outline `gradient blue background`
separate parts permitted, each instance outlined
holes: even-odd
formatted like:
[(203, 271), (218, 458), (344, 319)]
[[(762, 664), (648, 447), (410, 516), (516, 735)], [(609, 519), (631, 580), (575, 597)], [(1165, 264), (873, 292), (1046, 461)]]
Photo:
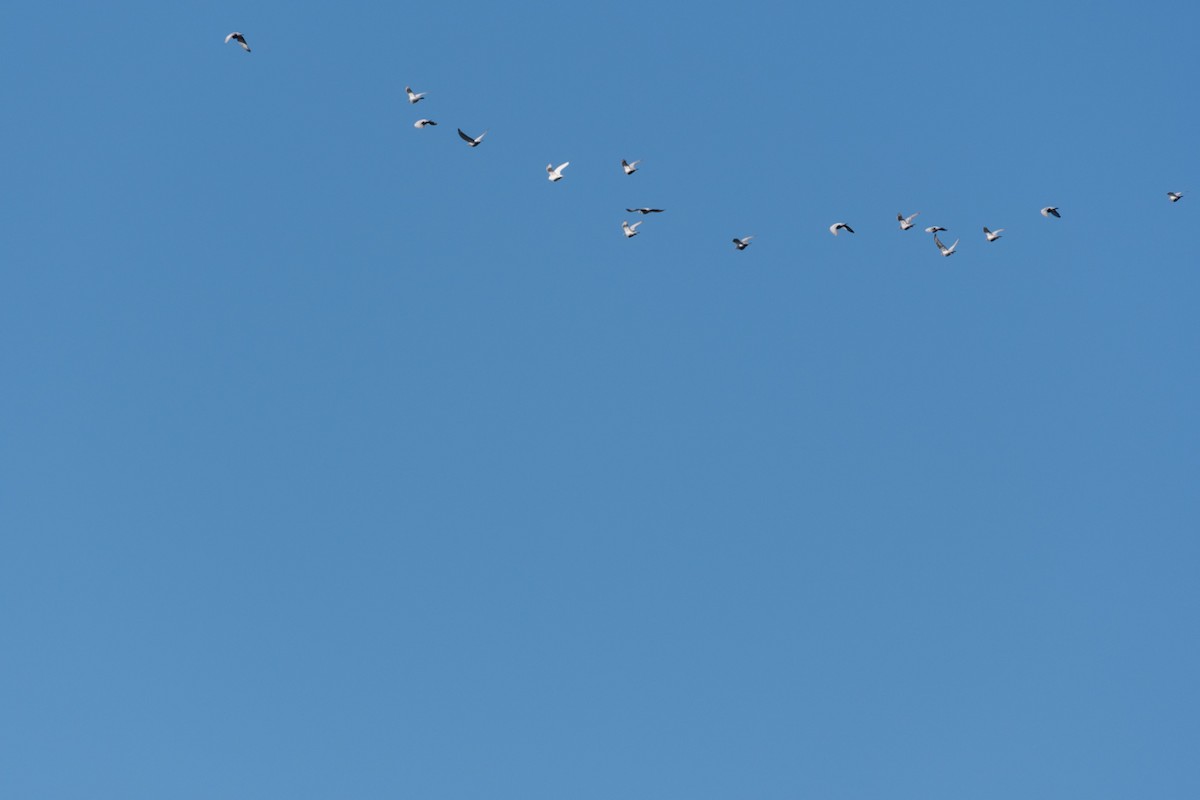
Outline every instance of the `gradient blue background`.
[[(1107, 798), (1200, 796), (1198, 391), (1196, 4), (852, 2), (788, 9), (767, 2), (596, 5), (464, 3), (150, 2), (20, 4), (6, 9), (0, 295), (0, 795), (13, 798)], [(664, 207), (628, 242), (619, 231), (629, 205)], [(938, 222), (964, 241), (944, 260), (920, 228)], [(457, 140), (456, 127), (490, 134), (474, 151)], [(571, 160), (562, 183), (547, 183), (543, 165)], [(221, 42), (231, 29), (244, 32), (254, 53)], [(915, 231), (897, 230), (899, 212), (922, 211)], [(429, 93), (418, 107), (404, 101), (405, 84)], [(636, 176), (621, 175), (619, 159), (644, 159)], [(858, 235), (828, 235), (844, 219)], [(981, 226), (1007, 229), (988, 245)]]

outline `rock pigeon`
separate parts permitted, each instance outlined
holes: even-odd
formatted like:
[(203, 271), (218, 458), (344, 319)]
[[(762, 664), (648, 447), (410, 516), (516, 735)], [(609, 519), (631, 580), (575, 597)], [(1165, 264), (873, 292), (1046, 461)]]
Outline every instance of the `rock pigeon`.
[(552, 167), (552, 164), (547, 164), (546, 168), (549, 182), (555, 182), (563, 179), (562, 170), (568, 166), (570, 162), (565, 162), (557, 167)]
[(900, 230), (907, 230), (915, 226), (912, 221), (921, 212), (916, 212), (905, 218), (902, 214), (898, 213), (897, 218), (900, 224)]
[(665, 210), (656, 208), (627, 208), (626, 211), (630, 213), (639, 213), (644, 215), (654, 213), (661, 213)]
[(1171, 203), (1177, 202), (1181, 199), (1183, 195), (1181, 192), (1177, 192), (1169, 191), (1167, 195)]
[(249, 47), (245, 38), (242, 33), (234, 31), (226, 36), (224, 41), (227, 45), (231, 41), (236, 41), (247, 53), (251, 52), (251, 48)]
[(419, 129), (424, 128), (430, 126), (437, 126), (437, 122), (430, 119), (420, 119), (414, 123), (414, 127)]
[(953, 244), (948, 247), (942, 243), (935, 232), (933, 236), (935, 245), (937, 246), (943, 256), (949, 256), (954, 254), (956, 246), (960, 242), (957, 239)]
[(423, 92), (419, 93), (414, 92), (411, 88), (406, 86), (405, 88), (410, 104), (416, 104), (425, 98), (427, 93)]
[(843, 222), (837, 222), (830, 226), (829, 229), (832, 234), (836, 236), (839, 234), (840, 230), (844, 229), (850, 233), (854, 234), (854, 230), (847, 224)]
[(988, 242), (993, 242), (1001, 237), (1000, 234), (1005, 229), (998, 229), (994, 231), (990, 230), (986, 226), (982, 228)]
[(637, 160), (631, 163), (623, 159), (621, 165), (623, 170), (626, 175), (630, 175), (637, 171), (637, 166), (641, 160)]
[(927, 233), (935, 234), (940, 231), (943, 232), (947, 231), (947, 229), (943, 227), (934, 225), (926, 228), (925, 231)]
[(477, 137), (473, 138), (465, 133), (460, 129), (458, 129), (458, 135), (471, 147), (476, 147), (480, 144), (487, 133), (486, 130)]
[(1060, 218), (1060, 214), (1057, 207), (1046, 207), (1040, 210), (1043, 217), (1048, 217), (1052, 216), (1056, 218)]
[(624, 234), (628, 239), (638, 235), (637, 228), (643, 222), (639, 220), (631, 225), (626, 221), (622, 221), (622, 227)]
[(741, 251), (747, 248), (755, 236), (751, 235), (740, 238), (735, 238), (731, 241), (734, 243), (737, 250)]

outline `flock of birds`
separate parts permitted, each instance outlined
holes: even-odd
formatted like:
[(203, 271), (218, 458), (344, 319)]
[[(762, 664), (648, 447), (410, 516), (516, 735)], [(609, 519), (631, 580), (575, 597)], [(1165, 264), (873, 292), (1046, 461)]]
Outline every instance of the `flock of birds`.
[[(957, 239), (947, 247), (936, 234), (948, 231), (945, 227), (934, 225), (924, 228), (925, 232), (932, 235), (934, 244), (944, 258), (953, 255), (961, 239)], [(569, 166), (569, 161), (554, 167), (551, 162), (545, 166), (549, 182), (558, 182), (564, 178), (563, 170)], [(471, 136), (458, 127), (457, 134), (470, 148), (479, 147), (488, 131), (484, 131), (477, 136)], [(234, 31), (226, 36), (225, 43), (236, 42), (247, 54), (251, 51), (244, 34)], [(915, 212), (906, 216), (902, 213), (897, 214), (900, 230), (905, 231), (915, 227), (914, 220), (921, 212)], [(627, 239), (639, 235), (637, 228), (643, 224), (642, 219), (631, 224), (626, 219), (622, 223), (622, 232)], [(851, 234), (856, 233), (847, 222), (836, 222), (828, 227), (832, 235), (837, 236), (843, 230)], [(427, 92), (416, 92), (407, 85), (405, 89), (410, 104), (415, 105), (426, 98)], [(626, 177), (638, 171), (640, 160), (630, 161), (621, 159), (621, 167)], [(992, 230), (985, 225), (982, 229), (988, 243), (992, 243), (1000, 239), (1004, 228)], [(731, 239), (737, 251), (743, 251), (749, 247), (754, 235)], [(1058, 207), (1048, 206), (1041, 209), (1041, 216), (1048, 218), (1062, 218)], [(660, 213), (665, 209), (644, 207), (625, 209), (629, 213), (647, 214)], [(427, 118), (422, 118), (414, 122), (414, 128), (421, 129), (438, 126), (438, 122)], [(1167, 197), (1172, 204), (1183, 198), (1183, 192), (1167, 191)]]

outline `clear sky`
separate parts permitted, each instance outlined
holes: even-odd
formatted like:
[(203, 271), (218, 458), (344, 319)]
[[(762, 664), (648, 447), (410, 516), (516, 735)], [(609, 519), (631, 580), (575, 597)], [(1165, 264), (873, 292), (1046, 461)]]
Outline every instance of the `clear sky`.
[[(5, 8), (4, 189), (0, 197), (0, 795), (9, 798), (493, 798), (500, 800), (715, 798), (1194, 798), (1200, 795), (1198, 357), (1197, 5), (1190, 3), (712, 3), (328, 3), (19, 3)], [(962, 242), (942, 259), (923, 227), (938, 223)], [(619, 225), (640, 205), (662, 207), (627, 241)], [(565, 180), (548, 183), (544, 164), (566, 162)], [(915, 230), (899, 231), (895, 215), (919, 211)], [(489, 136), (472, 150), (455, 127)], [(221, 40), (241, 30), (253, 53)], [(429, 95), (410, 107), (405, 84)], [(989, 245), (981, 226), (1006, 229)]]

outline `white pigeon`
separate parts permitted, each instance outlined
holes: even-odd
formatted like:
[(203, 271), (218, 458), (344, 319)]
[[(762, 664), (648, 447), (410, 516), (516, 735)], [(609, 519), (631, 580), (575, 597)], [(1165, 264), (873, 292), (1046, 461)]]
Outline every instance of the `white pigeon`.
[(428, 126), (437, 126), (437, 122), (430, 119), (419, 119), (414, 123), (414, 127), (419, 129), (424, 128)]
[(751, 235), (740, 238), (735, 238), (731, 241), (734, 243), (737, 250), (741, 251), (747, 248), (755, 236)]
[(227, 44), (231, 41), (236, 41), (247, 53), (251, 52), (251, 48), (249, 47), (245, 38), (242, 33), (236, 31), (229, 33), (223, 42)]
[(1171, 203), (1178, 202), (1182, 198), (1183, 194), (1180, 192), (1168, 191), (1167, 195)]
[(1048, 218), (1048, 217), (1052, 216), (1056, 218), (1060, 218), (1060, 214), (1057, 207), (1046, 207), (1040, 210), (1041, 215)]
[(944, 232), (948, 230), (943, 227), (934, 225), (926, 228), (925, 231), (927, 233), (935, 234), (940, 231)]
[(829, 229), (832, 234), (836, 236), (839, 234), (840, 230), (844, 229), (850, 233), (854, 234), (854, 230), (847, 224), (843, 222), (837, 222), (830, 226)]
[(956, 246), (960, 242), (957, 239), (953, 244), (948, 247), (942, 243), (935, 233), (934, 235), (934, 241), (943, 256), (949, 256), (954, 254)]
[(983, 229), (988, 242), (993, 242), (1001, 237), (1000, 234), (1005, 229), (997, 229), (993, 231), (985, 226)]
[(638, 235), (637, 229), (642, 223), (641, 219), (631, 225), (627, 221), (623, 221), (622, 226), (624, 234), (628, 239)]
[(462, 131), (462, 129), (458, 129), (459, 136), (471, 147), (476, 147), (480, 144), (487, 133), (487, 129), (477, 137), (472, 137)]
[(423, 92), (419, 93), (414, 92), (411, 88), (406, 86), (405, 89), (410, 103), (415, 104), (425, 98), (427, 93)]
[(916, 212), (905, 218), (902, 214), (898, 213), (897, 218), (900, 224), (900, 230), (907, 230), (915, 226), (912, 221), (921, 212)]
[(630, 175), (637, 171), (637, 166), (640, 162), (640, 159), (630, 163), (623, 159), (621, 165), (625, 175)]
[(570, 162), (565, 162), (557, 167), (552, 167), (552, 164), (547, 164), (546, 168), (549, 182), (555, 182), (563, 179), (562, 170), (568, 166)]

